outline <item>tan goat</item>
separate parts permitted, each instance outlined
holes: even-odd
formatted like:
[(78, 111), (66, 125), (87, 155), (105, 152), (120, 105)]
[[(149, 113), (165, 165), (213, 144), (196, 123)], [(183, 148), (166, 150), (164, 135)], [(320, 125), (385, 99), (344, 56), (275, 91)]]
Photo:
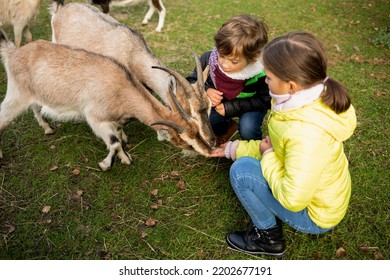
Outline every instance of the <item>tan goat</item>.
[(56, 120), (65, 121), (81, 120), (86, 121), (96, 135), (102, 139), (106, 145), (109, 152), (107, 157), (98, 164), (103, 171), (111, 167), (117, 154), (123, 164), (130, 164), (132, 160), (130, 155), (122, 149), (127, 140), (123, 127), (132, 117), (158, 131), (159, 140), (167, 140), (177, 147), (198, 152), (203, 155), (208, 155), (211, 149), (207, 142), (200, 136), (197, 123), (183, 109), (175, 98), (175, 81), (172, 77), (167, 81), (170, 85), (169, 101), (173, 110), (166, 107), (151, 94), (147, 90), (134, 75), (115, 59), (81, 49), (78, 49), (41, 40), (35, 41), (20, 48), (15, 48), (14, 44), (7, 40), (4, 33), (0, 30), (0, 52), (7, 74), (7, 92), (0, 108), (0, 135), (8, 124), (20, 114), (31, 107), (38, 122), (47, 135), (54, 132), (43, 117), (44, 115)]
[(127, 67), (130, 72), (134, 73), (143, 84), (159, 96), (163, 102), (169, 106), (167, 98), (167, 94), (169, 90), (167, 82), (171, 74), (179, 81), (176, 94), (177, 98), (184, 109), (197, 123), (199, 127), (199, 134), (213, 147), (215, 144), (215, 137), (210, 125), (209, 116), (211, 109), (211, 103), (204, 89), (203, 78), (200, 71), (197, 85), (193, 88), (189, 82), (183, 77), (177, 73), (169, 73), (164, 71), (159, 71), (151, 67), (156, 66), (164, 67), (163, 63), (156, 57), (149, 47), (142, 34), (128, 26), (121, 24), (110, 16), (101, 12), (95, 7), (89, 4), (71, 3), (64, 6), (61, 0), (57, 0), (52, 3), (50, 10), (51, 11), (52, 41), (56, 43), (69, 45), (116, 58), (120, 62)]
[(39, 14), (39, 10), (42, 0), (0, 0), (0, 28), (4, 28), (12, 26), (14, 34), (15, 39), (15, 43), (17, 47), (21, 47), (22, 37), (22, 32), (25, 37), (27, 42), (32, 42), (32, 37), (31, 33), (29, 29), (29, 24), (36, 19), (37, 15)]

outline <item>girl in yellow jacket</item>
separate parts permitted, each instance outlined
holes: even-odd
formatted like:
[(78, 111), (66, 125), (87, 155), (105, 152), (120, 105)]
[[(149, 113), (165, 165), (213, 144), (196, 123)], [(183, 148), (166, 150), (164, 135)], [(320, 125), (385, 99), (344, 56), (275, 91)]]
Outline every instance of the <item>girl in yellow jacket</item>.
[(270, 41), (263, 49), (262, 59), (272, 100), (272, 106), (268, 126), (269, 136), (262, 140), (226, 142), (213, 152), (212, 157), (224, 156), (235, 160), (230, 170), (231, 183), (237, 196), (251, 218), (252, 223), (246, 231), (238, 231), (229, 233), (226, 238), (228, 245), (237, 250), (251, 254), (261, 254), (281, 257), (285, 255), (285, 242), (282, 229), (282, 222), (286, 223), (297, 230), (308, 234), (320, 234), (329, 231), (341, 221), (345, 214), (348, 206), (351, 192), (351, 180), (348, 168), (348, 161), (344, 153), (343, 142), (351, 136), (356, 126), (356, 115), (345, 86), (327, 76), (327, 61), (323, 45), (312, 35), (306, 32), (291, 32)]

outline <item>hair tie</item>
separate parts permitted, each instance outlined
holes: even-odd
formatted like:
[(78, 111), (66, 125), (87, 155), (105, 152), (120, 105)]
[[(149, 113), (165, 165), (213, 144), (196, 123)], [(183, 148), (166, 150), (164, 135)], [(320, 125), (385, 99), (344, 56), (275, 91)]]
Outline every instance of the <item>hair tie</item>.
[(326, 77), (323, 81), (322, 83), (325, 84), (329, 78), (329, 76), (326, 76)]

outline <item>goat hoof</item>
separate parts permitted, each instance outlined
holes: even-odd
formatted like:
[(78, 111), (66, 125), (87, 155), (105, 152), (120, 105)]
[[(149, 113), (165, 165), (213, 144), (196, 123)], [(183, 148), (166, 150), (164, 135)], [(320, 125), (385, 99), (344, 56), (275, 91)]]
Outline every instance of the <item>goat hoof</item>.
[(105, 164), (104, 162), (101, 162), (98, 164), (101, 170), (104, 171), (108, 171), (106, 170), (110, 169), (110, 165)]
[(132, 161), (132, 159), (131, 158), (127, 158), (125, 159), (121, 159), (121, 163), (123, 164), (130, 165)]
[(54, 134), (55, 131), (51, 128), (47, 128), (49, 129), (45, 129), (45, 134), (48, 135)]

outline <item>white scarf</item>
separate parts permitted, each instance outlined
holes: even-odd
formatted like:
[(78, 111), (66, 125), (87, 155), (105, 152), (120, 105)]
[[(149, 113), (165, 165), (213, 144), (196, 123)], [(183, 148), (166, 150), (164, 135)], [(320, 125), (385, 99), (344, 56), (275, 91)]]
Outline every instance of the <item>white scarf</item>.
[[(275, 104), (271, 108), (276, 111), (281, 111), (300, 108), (305, 105), (310, 103), (318, 99), (323, 91), (324, 89), (324, 84), (320, 83), (310, 88), (301, 90), (292, 95), (288, 98), (284, 95), (282, 95), (284, 99), (288, 99), (277, 103), (275, 99), (274, 100)], [(270, 92), (271, 97), (276, 95), (274, 95)]]
[(227, 73), (225, 72), (218, 66), (221, 71), (222, 72), (227, 76), (233, 79), (240, 80), (245, 80), (253, 77), (263, 72), (264, 68), (260, 61), (258, 60), (254, 61), (256, 62), (250, 63), (245, 67), (245, 68), (238, 72), (232, 73)]

